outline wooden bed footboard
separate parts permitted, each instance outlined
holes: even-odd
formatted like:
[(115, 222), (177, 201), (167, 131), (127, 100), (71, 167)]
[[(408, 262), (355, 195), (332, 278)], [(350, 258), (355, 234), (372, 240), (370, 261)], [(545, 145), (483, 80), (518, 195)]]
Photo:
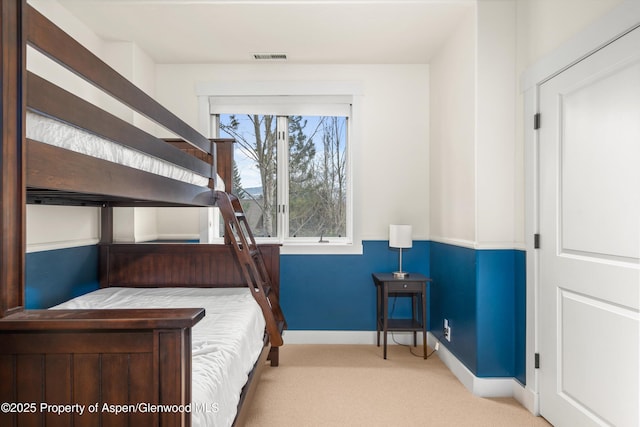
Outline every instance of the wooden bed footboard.
[(0, 400), (3, 406), (0, 412), (0, 426), (42, 425), (86, 426), (131, 425), (190, 426), (191, 378), (191, 329), (204, 315), (204, 309), (189, 309), (71, 310), (35, 310), (14, 314), (0, 320)]

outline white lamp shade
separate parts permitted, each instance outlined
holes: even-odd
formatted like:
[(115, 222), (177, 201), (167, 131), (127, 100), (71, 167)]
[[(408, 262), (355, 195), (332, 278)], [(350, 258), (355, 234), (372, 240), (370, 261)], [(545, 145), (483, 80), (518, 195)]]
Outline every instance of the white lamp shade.
[(390, 225), (389, 230), (389, 246), (395, 248), (412, 248), (412, 225)]

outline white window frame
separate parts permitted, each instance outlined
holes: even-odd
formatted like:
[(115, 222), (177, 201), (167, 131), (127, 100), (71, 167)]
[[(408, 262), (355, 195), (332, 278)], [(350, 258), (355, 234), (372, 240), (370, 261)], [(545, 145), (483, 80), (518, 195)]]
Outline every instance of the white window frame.
[[(354, 149), (360, 145), (360, 134), (357, 117), (359, 117), (360, 101), (362, 94), (361, 83), (354, 82), (235, 82), (214, 82), (197, 84), (196, 90), (199, 101), (200, 128), (203, 133), (213, 137), (217, 131), (217, 124), (211, 118), (222, 111), (214, 109), (211, 105), (222, 105), (225, 100), (233, 102), (236, 109), (235, 113), (262, 113), (256, 110), (256, 105), (261, 105), (271, 110), (266, 114), (285, 115), (343, 115), (348, 117), (347, 154), (348, 183), (346, 225), (347, 238), (335, 240), (329, 243), (321, 243), (314, 239), (288, 239), (288, 230), (283, 228), (283, 241), (271, 240), (282, 244), (281, 254), (362, 254), (362, 243), (358, 230), (354, 225), (356, 211), (354, 203), (355, 172)], [(347, 114), (337, 113), (335, 108), (339, 105), (349, 105)], [(284, 179), (279, 176), (279, 192), (282, 184), (288, 183), (288, 176)], [(278, 104), (281, 108), (274, 110), (273, 106)], [(279, 159), (289, 158), (288, 153)], [(211, 234), (210, 229), (203, 234)], [(224, 113), (230, 113), (226, 107)], [(211, 221), (206, 221), (210, 228)], [(259, 239), (266, 242), (270, 239)], [(293, 105), (296, 110), (290, 110)], [(309, 106), (308, 110), (303, 105)], [(277, 224), (281, 227), (285, 224)]]

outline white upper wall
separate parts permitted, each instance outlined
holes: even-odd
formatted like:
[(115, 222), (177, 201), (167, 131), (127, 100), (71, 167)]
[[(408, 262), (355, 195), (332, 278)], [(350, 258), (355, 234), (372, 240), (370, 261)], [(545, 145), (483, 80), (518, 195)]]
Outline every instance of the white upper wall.
[(360, 103), (360, 116), (354, 117), (353, 125), (358, 127), (360, 136), (352, 150), (354, 173), (354, 227), (357, 237), (364, 240), (388, 240), (388, 224), (396, 222), (413, 224), (414, 239), (427, 239), (429, 235), (428, 159), (429, 151), (429, 67), (425, 65), (307, 65), (285, 64), (257, 64), (253, 65), (157, 65), (157, 99), (193, 126), (199, 129), (199, 114), (196, 90), (197, 84), (221, 82), (251, 83), (262, 82), (354, 82), (362, 88)]
[(163, 208), (156, 209), (156, 215), (158, 239), (175, 240), (198, 240), (200, 237), (200, 220), (201, 210), (207, 208), (175, 207)]
[(518, 77), (527, 68), (574, 36), (579, 32), (623, 2), (622, 0), (516, 0), (517, 4), (518, 56), (517, 67)]
[(484, 0), (477, 4), (431, 62), (431, 236), (433, 240), (476, 248), (513, 248), (519, 246), (516, 241), (515, 190), (516, 173), (514, 169), (516, 78), (515, 71), (516, 49), (515, 34), (516, 12), (515, 3), (498, 0)]
[(468, 245), (475, 241), (475, 209), (476, 201), (475, 178), (476, 171), (475, 158), (475, 107), (476, 103), (475, 82), (476, 55), (475, 43), (476, 25), (475, 10), (472, 10), (459, 25), (457, 29), (432, 60), (430, 68), (430, 105), (430, 184), (430, 224), (431, 238), (438, 241)]
[(50, 250), (68, 247), (72, 247), (97, 244), (100, 237), (100, 211), (96, 208), (82, 208), (66, 206), (55, 206), (27, 205), (26, 216), (27, 252), (34, 252)]
[(622, 0), (482, 0), (477, 3), (475, 14), (467, 19), (450, 38), (431, 62), (431, 141), (430, 178), (431, 236), (433, 240), (460, 244), (478, 248), (524, 248), (524, 138), (522, 101), (518, 86), (520, 75), (527, 67), (572, 37), (578, 32), (622, 2)]
[(476, 61), (476, 226), (475, 245), (479, 248), (512, 248), (525, 246), (515, 241), (515, 184), (516, 174), (523, 172), (514, 170), (516, 103), (517, 84), (515, 72), (516, 50), (516, 6), (514, 2), (506, 2), (502, 0), (483, 0), (477, 4)]

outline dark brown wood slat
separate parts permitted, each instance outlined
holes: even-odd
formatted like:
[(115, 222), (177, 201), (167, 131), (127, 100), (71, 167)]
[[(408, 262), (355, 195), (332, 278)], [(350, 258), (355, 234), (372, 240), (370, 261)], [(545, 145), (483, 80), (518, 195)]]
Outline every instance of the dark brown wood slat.
[(35, 333), (7, 333), (0, 336), (5, 345), (18, 355), (38, 353), (56, 354), (79, 353), (121, 352), (126, 351), (133, 353), (148, 352), (152, 337), (148, 334), (123, 332), (118, 336), (112, 333), (100, 333), (96, 332), (86, 333), (63, 333), (45, 332)]
[(273, 244), (271, 245), (259, 245), (259, 249), (261, 253), (267, 271), (271, 280), (271, 289), (278, 297), (280, 290), (280, 246)]
[(116, 164), (35, 141), (27, 140), (27, 186), (37, 189), (53, 189), (73, 193), (98, 195), (98, 200), (104, 200), (104, 196), (110, 196), (120, 200), (141, 200), (162, 202), (192, 206), (212, 206), (215, 202), (213, 192), (204, 188)]
[(25, 202), (24, 179), (25, 162), (23, 141), (25, 88), (23, 84), (25, 72), (24, 19), (22, 12), (26, 4), (25, 0), (3, 0), (0, 4), (0, 93), (2, 105), (2, 114), (0, 114), (0, 160), (0, 228), (2, 235), (0, 242), (0, 318), (24, 307), (25, 234)]
[(87, 49), (38, 12), (32, 7), (28, 6), (27, 17), (27, 40), (32, 46), (63, 66), (121, 101), (128, 106), (171, 131), (188, 142), (204, 151), (209, 151), (209, 141), (198, 132), (110, 67)]
[(194, 152), (194, 150), (187, 147), (190, 145), (179, 139), (165, 139), (165, 141), (176, 147), (193, 155), (212, 165), (216, 165), (215, 171), (222, 179), (228, 192), (232, 192), (233, 174), (233, 169), (234, 147), (235, 140), (227, 138), (209, 139), (214, 143), (215, 149), (215, 161), (212, 161), (211, 156), (207, 156), (201, 151)]
[[(34, 402), (38, 403), (44, 401), (44, 390), (45, 386), (44, 379), (44, 356), (41, 354), (26, 354), (17, 356), (16, 361), (16, 402)], [(42, 425), (43, 419), (43, 415), (38, 406), (36, 413), (27, 413), (25, 412), (17, 414), (17, 425), (21, 426), (38, 426)]]
[[(15, 377), (15, 356), (3, 354), (4, 355), (0, 355), (0, 402), (16, 402)], [(8, 412), (0, 411), (0, 425), (5, 426), (15, 426), (16, 418), (14, 414)]]
[(211, 206), (215, 205), (215, 199), (211, 204), (203, 205), (203, 203), (210, 198), (207, 189), (198, 200), (198, 204), (192, 203), (188, 204), (183, 202), (156, 201), (126, 198), (116, 196), (65, 191), (28, 188), (27, 199), (30, 204), (58, 205), (71, 206), (121, 207), (162, 207), (191, 206)]
[[(100, 402), (100, 390), (101, 384), (99, 380), (99, 374), (101, 367), (99, 354), (75, 354), (73, 357), (73, 380), (72, 384), (73, 390), (73, 402), (83, 405), (88, 408), (89, 405), (95, 404)], [(86, 410), (82, 416), (75, 414), (73, 418), (73, 423), (74, 427), (93, 427), (99, 425), (100, 415), (100, 411), (92, 412)]]
[(233, 169), (234, 147), (235, 140), (231, 139), (215, 139), (214, 141), (216, 148), (216, 161), (217, 173), (222, 179), (225, 184), (225, 190), (228, 192), (232, 192), (233, 174)]
[[(214, 164), (213, 160), (214, 156), (214, 153), (206, 153), (193, 147), (193, 146), (186, 142), (180, 139), (168, 138), (163, 138), (163, 141), (180, 150), (186, 152), (191, 155), (205, 162), (210, 165)], [(210, 138), (209, 141), (214, 142)]]
[[(71, 354), (46, 354), (45, 359), (45, 398), (44, 402), (48, 404), (59, 405), (76, 404), (72, 398), (72, 392), (71, 388), (72, 380)], [(71, 413), (66, 413), (44, 412), (45, 425), (53, 427), (61, 426), (69, 426), (73, 417)]]
[[(158, 331), (158, 342), (160, 359), (159, 364), (160, 381), (159, 388), (160, 392), (159, 403), (167, 405), (185, 405), (191, 401), (191, 329), (181, 331)], [(166, 412), (159, 415), (161, 425), (174, 426), (187, 425), (187, 412)]]
[[(207, 178), (214, 178), (215, 172), (210, 164), (160, 139), (156, 138), (140, 129), (78, 97), (58, 87), (44, 79), (32, 73), (27, 73), (28, 88), (27, 95), (27, 108), (35, 112), (54, 117), (63, 121), (107, 139), (192, 171)], [(194, 148), (190, 148), (191, 152), (201, 152)], [(190, 146), (185, 141), (184, 146)]]
[(100, 226), (101, 230), (100, 237), (100, 243), (105, 244), (109, 244), (113, 242), (113, 208), (109, 206), (102, 206), (100, 214)]
[[(153, 362), (153, 353), (143, 353), (139, 354), (133, 354), (129, 355), (129, 367), (130, 371), (129, 390), (129, 402), (139, 402), (152, 403), (158, 401), (158, 397), (153, 394), (152, 389), (148, 386), (153, 383), (154, 379)], [(157, 416), (150, 412), (145, 413), (139, 412), (130, 414), (130, 422), (132, 426), (149, 426), (158, 425)]]
[[(101, 390), (102, 403), (106, 403), (109, 405), (114, 405), (130, 403), (136, 403), (129, 400), (129, 378), (132, 373), (130, 372), (129, 359), (127, 354), (101, 354), (101, 374), (100, 381), (102, 385)], [(129, 416), (127, 413), (116, 414), (108, 411), (101, 411), (102, 427), (130, 425), (128, 422)]]
[(212, 172), (216, 172), (215, 171), (214, 165), (216, 165), (214, 159), (216, 156), (216, 147), (214, 139), (209, 139), (211, 145), (211, 149), (208, 153), (197, 149), (188, 143), (180, 139), (168, 138), (161, 139), (166, 143), (192, 156), (197, 158), (206, 163), (211, 167)]
[[(27, 310), (12, 315), (0, 321), (0, 333), (10, 334), (14, 331), (37, 331), (44, 330), (43, 334), (59, 331), (72, 335), (72, 331), (76, 332), (88, 331), (97, 336), (103, 331), (112, 329), (127, 330), (134, 334), (139, 330), (163, 328), (168, 329), (179, 329), (192, 327), (204, 317), (204, 310), (200, 308), (176, 308), (172, 309), (151, 308), (147, 309), (86, 309), (64, 310)], [(61, 335), (56, 338), (62, 340), (65, 336)], [(138, 336), (138, 341), (144, 338)], [(103, 333), (108, 336), (108, 331)]]
[(208, 282), (211, 283), (211, 280), (209, 279), (212, 265), (213, 264), (208, 257), (202, 254), (197, 254), (193, 256), (192, 269), (190, 280), (190, 282), (196, 282), (201, 281), (203, 284)]

